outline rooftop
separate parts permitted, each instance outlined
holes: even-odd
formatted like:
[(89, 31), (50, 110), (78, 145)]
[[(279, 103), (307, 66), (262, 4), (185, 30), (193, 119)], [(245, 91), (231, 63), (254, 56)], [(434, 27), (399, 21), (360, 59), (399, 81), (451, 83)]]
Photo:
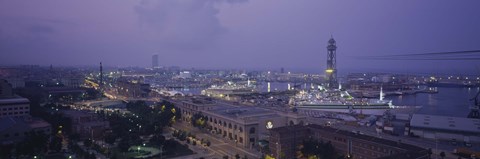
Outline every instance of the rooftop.
[(442, 116), (432, 115), (418, 114), (414, 114), (411, 119), (410, 124), (411, 127), (431, 129), (451, 131), (460, 132), (466, 132), (471, 133), (480, 134), (480, 119), (466, 118), (456, 117)]
[(67, 116), (76, 118), (77, 117), (88, 116), (92, 116), (94, 113), (86, 111), (70, 110), (64, 110), (61, 112)]
[(7, 104), (22, 103), (29, 103), (29, 100), (26, 98), (0, 98), (0, 104)]
[(311, 125), (303, 126), (297, 125), (293, 126), (289, 126), (270, 129), (273, 131), (277, 132), (281, 134), (290, 134), (295, 131), (299, 131), (308, 128), (312, 131), (319, 131), (331, 133), (344, 135), (354, 139), (372, 142), (390, 146), (395, 147), (409, 151), (416, 152), (420, 152), (425, 150), (425, 149), (412, 145), (407, 144), (400, 142), (388, 140), (371, 136), (364, 135), (343, 130), (337, 129), (331, 127), (313, 124), (309, 124)]
[(311, 127), (324, 130), (324, 131), (333, 132), (354, 138), (362, 140), (367, 141), (378, 143), (385, 145), (388, 145), (393, 147), (397, 147), (405, 150), (414, 151), (419, 152), (417, 151), (422, 151), (425, 149), (416, 146), (403, 143), (400, 141), (393, 141), (389, 140), (361, 134), (356, 133), (349, 131), (341, 130), (326, 126), (316, 125), (312, 124), (307, 126)]
[(263, 109), (264, 108), (252, 107), (245, 107), (247, 106), (240, 107), (236, 107), (219, 105), (214, 108), (214, 109), (209, 111), (209, 112), (220, 115), (225, 117), (234, 119), (239, 118), (247, 118), (258, 117), (275, 115), (275, 113), (269, 110)]

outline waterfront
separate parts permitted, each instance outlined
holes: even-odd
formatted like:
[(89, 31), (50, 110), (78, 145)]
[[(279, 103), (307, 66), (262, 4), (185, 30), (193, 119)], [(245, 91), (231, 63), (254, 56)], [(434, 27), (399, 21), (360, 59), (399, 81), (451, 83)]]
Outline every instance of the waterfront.
[[(469, 100), (474, 97), (477, 92), (479, 88), (473, 88), (451, 87), (446, 88), (444, 87), (437, 87), (439, 93), (432, 94), (426, 93), (422, 93), (407, 95), (391, 96), (387, 96), (386, 99), (392, 100), (393, 104), (399, 106), (421, 106), (423, 107), (416, 112), (422, 114), (438, 115), (442, 115), (460, 117), (466, 117), (468, 114), (473, 103), (474, 102)], [(271, 91), (282, 91), (287, 90), (289, 83), (271, 82), (270, 87)], [(196, 95), (200, 94), (201, 89), (197, 88), (193, 88), (191, 89), (187, 89), (177, 90), (186, 93), (190, 93)], [(257, 87), (258, 92), (267, 92), (267, 82), (262, 82)], [(300, 84), (296, 84), (301, 86), (301, 89), (304, 89), (305, 85), (304, 83)], [(310, 87), (309, 82), (305, 86)], [(290, 84), (292, 88), (294, 84)]]
[(474, 104), (470, 99), (474, 97), (477, 92), (479, 88), (462, 88), (458, 87), (452, 88), (445, 88), (439, 87), (438, 89), (439, 93), (433, 94), (424, 93), (420, 93), (412, 95), (390, 96), (385, 98), (392, 100), (395, 105), (399, 105), (418, 106), (423, 106), (417, 113), (421, 114), (440, 115), (460, 117), (466, 117), (470, 111), (470, 107)]

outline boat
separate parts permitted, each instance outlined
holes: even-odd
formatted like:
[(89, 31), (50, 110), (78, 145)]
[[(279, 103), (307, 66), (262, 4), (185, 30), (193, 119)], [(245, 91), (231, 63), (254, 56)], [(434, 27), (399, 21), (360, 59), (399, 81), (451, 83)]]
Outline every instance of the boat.
[(357, 98), (352, 97), (348, 92), (343, 90), (337, 89), (330, 90), (324, 89), (319, 89), (317, 90), (301, 91), (292, 98), (290, 103), (298, 108), (326, 109), (388, 109), (395, 108), (391, 100), (384, 100), (384, 94), (381, 88), (380, 95), (379, 99)]
[(223, 85), (218, 86), (214, 85), (206, 89), (201, 91), (201, 94), (204, 95), (214, 97), (219, 97), (221, 98), (226, 97), (232, 95), (242, 95), (247, 94), (256, 93), (255, 85), (251, 84), (250, 79), (247, 84), (236, 83), (229, 81)]

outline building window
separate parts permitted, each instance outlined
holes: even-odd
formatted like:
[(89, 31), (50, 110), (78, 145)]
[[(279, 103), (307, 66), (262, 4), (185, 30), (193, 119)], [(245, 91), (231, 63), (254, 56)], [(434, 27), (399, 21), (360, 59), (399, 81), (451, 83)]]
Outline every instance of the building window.
[(239, 129), (240, 132), (243, 132), (243, 128), (241, 126)]
[(239, 142), (242, 143), (243, 143), (243, 138), (241, 137), (239, 137)]
[(234, 125), (234, 130), (237, 130), (237, 125)]
[(253, 127), (251, 127), (249, 132), (250, 134), (254, 134), (255, 132), (255, 128)]
[(231, 123), (229, 123), (228, 128), (231, 129), (232, 129), (232, 127)]

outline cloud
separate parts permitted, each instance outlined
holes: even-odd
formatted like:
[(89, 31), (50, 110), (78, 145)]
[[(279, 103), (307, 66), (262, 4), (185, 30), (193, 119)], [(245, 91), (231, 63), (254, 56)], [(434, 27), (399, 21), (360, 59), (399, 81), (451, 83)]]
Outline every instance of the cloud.
[(0, 24), (1, 22), (0, 29), (4, 32), (0, 35), (0, 39), (4, 39), (4, 40), (8, 39), (13, 43), (21, 43), (33, 40), (44, 40), (49, 36), (57, 32), (63, 28), (68, 27), (74, 26), (75, 24), (67, 21), (50, 19), (46, 19), (30, 17), (0, 17)]
[(227, 32), (227, 28), (223, 27), (216, 15), (220, 12), (215, 5), (221, 3), (238, 3), (245, 2), (245, 0), (163, 0), (159, 1), (151, 0), (144, 0), (134, 8), (138, 15), (140, 24), (144, 28), (150, 29), (152, 38), (158, 41), (159, 45), (177, 48), (183, 48), (198, 49), (209, 45), (215, 42), (219, 36)]
[(31, 33), (35, 33), (48, 34), (53, 33), (55, 32), (54, 28), (50, 26), (40, 25), (33, 25), (28, 28), (28, 29)]

